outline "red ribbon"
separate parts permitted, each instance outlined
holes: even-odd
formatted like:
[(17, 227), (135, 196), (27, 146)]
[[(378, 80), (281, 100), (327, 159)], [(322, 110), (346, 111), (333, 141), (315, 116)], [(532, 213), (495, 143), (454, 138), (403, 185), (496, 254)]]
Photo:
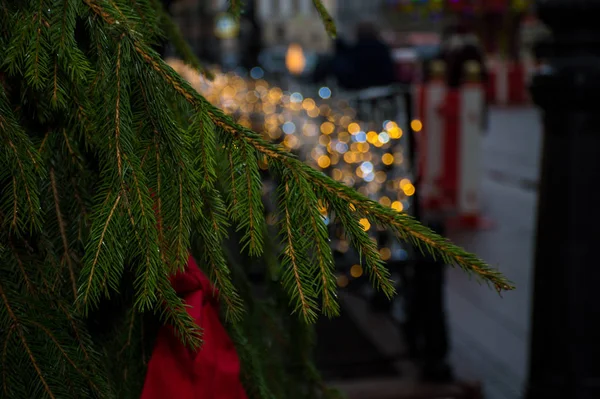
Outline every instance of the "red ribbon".
[(240, 363), (234, 345), (220, 321), (217, 291), (198, 267), (194, 259), (190, 256), (186, 270), (172, 277), (171, 282), (174, 289), (188, 306), (188, 312), (203, 330), (203, 344), (200, 350), (193, 351), (184, 346), (176, 336), (171, 326), (163, 326), (159, 332), (148, 367), (141, 399), (163, 399), (167, 398), (188, 399), (248, 399), (240, 381)]

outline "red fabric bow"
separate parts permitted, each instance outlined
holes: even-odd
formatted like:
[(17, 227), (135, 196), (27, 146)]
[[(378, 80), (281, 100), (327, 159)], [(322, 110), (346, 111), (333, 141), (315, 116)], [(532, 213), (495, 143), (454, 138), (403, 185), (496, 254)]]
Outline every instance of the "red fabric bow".
[(246, 399), (247, 397), (240, 381), (240, 363), (234, 345), (220, 321), (216, 290), (198, 267), (194, 259), (190, 256), (186, 270), (174, 276), (171, 280), (172, 286), (189, 307), (188, 312), (202, 329), (204, 343), (200, 350), (192, 351), (184, 346), (175, 335), (172, 326), (163, 326), (160, 331), (149, 363), (141, 399)]

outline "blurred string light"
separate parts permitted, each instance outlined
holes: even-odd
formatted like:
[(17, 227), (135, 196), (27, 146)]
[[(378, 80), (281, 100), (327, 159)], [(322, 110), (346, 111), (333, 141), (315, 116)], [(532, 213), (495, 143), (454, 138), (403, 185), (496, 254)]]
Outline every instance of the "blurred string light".
[[(337, 181), (353, 187), (363, 194), (385, 206), (400, 212), (407, 210), (416, 190), (409, 176), (409, 165), (405, 165), (402, 144), (403, 130), (395, 121), (373, 122), (356, 120), (357, 113), (347, 101), (334, 99), (329, 88), (321, 87), (316, 98), (308, 97), (299, 92), (288, 92), (264, 80), (264, 72), (260, 67), (251, 68), (248, 79), (231, 72), (223, 73), (215, 70), (215, 78), (212, 82), (207, 80), (178, 60), (168, 60), (169, 64), (211, 103), (221, 108), (239, 123), (263, 134), (264, 138), (281, 144), (289, 150), (295, 152), (303, 161), (327, 174)], [(348, 251), (349, 244), (343, 237), (334, 244), (341, 253)], [(418, 132), (422, 129), (422, 122), (413, 119), (410, 123), (411, 130)], [(360, 219), (361, 227), (367, 231), (374, 231), (368, 219)], [(382, 257), (388, 259), (392, 256), (389, 248), (382, 248)], [(349, 283), (340, 277), (338, 285), (343, 286)], [(275, 223), (275, 218), (268, 218), (269, 225)]]

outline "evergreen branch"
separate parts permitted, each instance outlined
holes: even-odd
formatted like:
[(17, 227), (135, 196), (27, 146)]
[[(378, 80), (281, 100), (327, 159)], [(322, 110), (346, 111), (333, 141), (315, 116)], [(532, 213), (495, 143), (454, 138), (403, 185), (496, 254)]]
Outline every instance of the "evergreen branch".
[[(142, 311), (147, 307), (151, 307), (156, 299), (154, 293), (156, 289), (157, 276), (160, 272), (159, 269), (160, 263), (156, 261), (156, 252), (151, 244), (155, 241), (152, 233), (156, 231), (151, 228), (156, 223), (146, 224), (145, 206), (141, 191), (140, 184), (134, 172), (132, 172), (134, 183), (135, 193), (138, 198), (139, 204), (139, 209), (142, 214), (137, 224), (133, 214), (131, 205), (127, 196), (124, 196), (127, 210), (131, 224), (135, 233), (140, 251), (145, 260), (143, 264), (146, 267), (139, 267), (143, 270), (138, 270), (138, 276), (135, 283), (138, 293), (136, 300), (136, 306)], [(144, 234), (145, 240), (141, 239), (138, 229), (142, 230)]]
[(16, 249), (13, 244), (9, 239), (9, 245), (11, 249), (13, 256), (14, 256), (20, 271), (23, 276), (24, 282), (25, 280), (25, 285), (28, 292), (33, 293), (35, 290), (31, 281), (25, 269), (25, 267), (16, 250)]
[(216, 161), (215, 157), (217, 152), (215, 129), (214, 125), (210, 119), (202, 109), (199, 109), (192, 118), (192, 122), (189, 129), (189, 134), (193, 141), (193, 151), (197, 154), (195, 163), (202, 176), (201, 187), (213, 187), (216, 179)]
[[(441, 255), (445, 254), (450, 263), (457, 265), (467, 272), (475, 274), (484, 280), (490, 282), (499, 290), (509, 290), (514, 289), (511, 283), (498, 272), (481, 260), (428, 229), (406, 214), (398, 213), (364, 197), (353, 190), (315, 170), (294, 158), (285, 150), (275, 145), (266, 142), (256, 133), (236, 123), (194, 90), (189, 84), (160, 59), (158, 55), (135, 37), (130, 34), (133, 41), (133, 46), (136, 52), (178, 93), (187, 101), (197, 107), (206, 106), (215, 124), (236, 137), (241, 137), (258, 151), (264, 154), (288, 168), (296, 170), (304, 170), (310, 182), (318, 189), (327, 191), (332, 195), (338, 195), (347, 202), (352, 204), (362, 212), (380, 221), (382, 225), (390, 226), (396, 231), (405, 234), (421, 243), (425, 244), (429, 251)], [(87, 4), (109, 24), (114, 26), (114, 21), (106, 11), (93, 0), (84, 0)]]
[(243, 303), (232, 281), (231, 272), (226, 262), (222, 247), (223, 241), (227, 235), (228, 222), (225, 216), (225, 206), (218, 191), (213, 188), (205, 190), (201, 190), (201, 194), (204, 201), (205, 209), (204, 218), (198, 222), (198, 231), (201, 239), (199, 244), (202, 248), (202, 260), (208, 267), (208, 274), (210, 278), (215, 284), (218, 290), (219, 297), (225, 302), (226, 308), (226, 316), (227, 320), (236, 321), (240, 320), (244, 310)]
[[(156, 287), (153, 292), (162, 305), (163, 311), (160, 317), (166, 322), (171, 323), (175, 332), (182, 341), (191, 348), (199, 348), (202, 343), (202, 333), (192, 317), (186, 312), (184, 304), (182, 300), (176, 293), (171, 285), (166, 273), (158, 273), (157, 278)], [(143, 246), (141, 238), (137, 230), (133, 230), (139, 246)], [(133, 224), (130, 207), (126, 207)]]
[(87, 373), (79, 368), (75, 362), (71, 358), (51, 331), (41, 324), (35, 321), (29, 321), (30, 324), (36, 327), (40, 330), (51, 340), (62, 355), (69, 364), (80, 374), (85, 378), (90, 385), (96, 392), (101, 394), (100, 390)]
[[(12, 150), (14, 154), (22, 180), (25, 182), (27, 181), (26, 172), (23, 164), (19, 156), (18, 151), (13, 142), (9, 140), (8, 143), (9, 146)], [(31, 215), (34, 216), (36, 213), (33, 203), (32, 194), (30, 191), (29, 185), (26, 182), (23, 186), (26, 194), (27, 201)]]
[(229, 12), (233, 15), (237, 22), (238, 21), (239, 21), (242, 11), (243, 7), (243, 0), (229, 0), (229, 6), (228, 8)]
[(72, 285), (74, 300), (78, 299), (77, 298), (77, 291), (76, 280), (70, 254), (69, 247), (68, 239), (66, 233), (65, 222), (63, 218), (60, 206), (60, 202), (56, 180), (55, 175), (54, 168), (50, 168), (50, 172), (51, 184), (54, 200), (56, 213), (61, 236), (63, 245), (64, 253), (64, 258), (67, 264)]
[(131, 317), (128, 328), (127, 340), (122, 349), (118, 352), (117, 357), (120, 357), (123, 352), (131, 345), (131, 342), (135, 325), (135, 318), (137, 314), (137, 312), (135, 308), (131, 310)]
[(61, 48), (65, 48), (66, 34), (71, 31), (71, 30), (67, 28), (68, 13), (69, 7), (69, 0), (63, 0), (63, 8), (61, 26), (61, 30), (60, 28), (61, 33), (59, 43), (59, 47)]
[(183, 179), (180, 173), (178, 177), (178, 232), (176, 244), (176, 253), (181, 253), (188, 250), (187, 241), (187, 236), (184, 236), (185, 229), (184, 228), (184, 221), (185, 221), (183, 213), (184, 211), (184, 200)]
[(37, 24), (32, 27), (35, 33), (35, 37), (33, 47), (33, 57), (27, 57), (26, 61), (28, 65), (27, 70), (33, 70), (30, 74), (30, 82), (32, 86), (38, 89), (42, 89), (46, 75), (45, 70), (47, 66), (48, 53), (43, 52), (42, 34), (42, 30), (48, 26), (46, 21), (43, 18), (45, 11), (44, 0), (40, 0), (37, 12), (34, 14), (37, 20)]
[[(122, 197), (120, 192), (116, 197), (114, 202), (106, 219), (103, 225), (96, 249), (94, 255), (93, 260), (89, 268), (87, 283), (85, 285), (85, 289), (82, 297), (80, 297), (84, 305), (89, 304), (91, 291), (93, 287), (93, 282), (96, 275), (96, 270), (99, 260), (102, 249), (109, 225), (115, 214), (117, 208)], [(110, 198), (111, 194), (110, 191), (107, 196), (107, 200)]]
[(338, 316), (340, 310), (336, 292), (335, 266), (332, 253), (329, 244), (329, 236), (327, 228), (320, 213), (317, 197), (306, 181), (304, 175), (299, 174), (292, 172), (293, 177), (298, 187), (304, 187), (299, 191), (301, 211), (308, 218), (309, 224), (306, 232), (316, 248), (315, 257), (319, 267), (319, 272), (316, 277), (318, 289), (322, 296), (322, 310), (325, 315), (330, 316)]
[(241, 194), (233, 204), (231, 208), (231, 214), (233, 219), (238, 223), (237, 231), (244, 230), (244, 233), (241, 239), (242, 245), (242, 250), (248, 249), (251, 256), (258, 256), (262, 253), (264, 244), (263, 240), (265, 227), (264, 210), (261, 191), (262, 183), (257, 160), (254, 148), (245, 141), (234, 139), (228, 149), (232, 153), (234, 168), (232, 175), (238, 174), (243, 175), (238, 178), (233, 177), (232, 186), (236, 184), (235, 191)]
[[(28, 135), (18, 123), (17, 118), (9, 104), (7, 96), (3, 85), (0, 85), (0, 135), (5, 145), (4, 158), (0, 158), (0, 175), (4, 179), (10, 179), (12, 183), (12, 200), (5, 198), (2, 205), (6, 214), (12, 214), (12, 220), (10, 225), (13, 230), (19, 231), (28, 224), (36, 230), (40, 227), (41, 219), (40, 215), (41, 210), (38, 192), (38, 178), (43, 177), (43, 171), (38, 167), (40, 159), (39, 154)], [(18, 215), (23, 210), (24, 216)]]
[(284, 175), (285, 181), (280, 195), (283, 210), (282, 227), (282, 233), (285, 247), (281, 266), (284, 271), (282, 282), (286, 290), (289, 294), (292, 302), (295, 302), (295, 311), (299, 312), (304, 321), (310, 323), (314, 322), (317, 317), (316, 309), (317, 307), (314, 299), (315, 294), (312, 288), (311, 264), (305, 257), (308, 241), (303, 232), (293, 226), (294, 221), (302, 220), (303, 215), (294, 214), (298, 209), (295, 202), (298, 194), (294, 191), (297, 187), (291, 184), (288, 177)]
[(324, 195), (332, 206), (336, 216), (341, 222), (344, 227), (346, 234), (351, 240), (354, 247), (358, 249), (361, 257), (364, 257), (367, 270), (370, 278), (375, 283), (376, 287), (380, 289), (389, 297), (395, 295), (395, 288), (393, 283), (390, 279), (390, 274), (381, 258), (376, 242), (372, 240), (362, 226), (356, 213), (349, 208), (348, 203), (329, 193), (325, 192)]
[(8, 330), (3, 347), (2, 356), (2, 366), (3, 388), (4, 392), (7, 398), (9, 394), (8, 389), (8, 385), (6, 379), (6, 368), (7, 370), (6, 363), (7, 351), (10, 340), (15, 329), (15, 324), (11, 324), (10, 328)]
[(333, 19), (322, 2), (322, 0), (313, 0), (313, 4), (318, 12), (327, 32), (331, 38), (336, 38), (337, 34), (337, 31), (335, 23)]
[(164, 8), (163, 4), (157, 0), (152, 0), (154, 7), (160, 11), (160, 18), (167, 37), (168, 37), (173, 45), (175, 50), (184, 62), (202, 75), (207, 79), (211, 81), (214, 79), (214, 75), (211, 71), (204, 67), (191, 48), (183, 36), (178, 26)]
[(56, 398), (44, 376), (32, 351), (23, 332), (20, 328), (20, 324), (19, 320), (11, 307), (7, 296), (3, 287), (0, 282), (0, 297), (2, 300), (14, 327), (25, 350), (33, 366), (40, 381), (43, 385), (46, 392), (51, 399), (56, 399)]
[[(159, 138), (160, 132), (155, 129), (155, 146), (156, 168), (156, 185), (157, 183), (156, 200), (157, 226), (159, 243), (164, 246), (165, 245), (164, 230), (164, 224), (163, 217), (161, 192), (162, 188), (162, 178), (161, 174), (160, 161)], [(165, 265), (164, 250), (161, 250), (161, 256)]]
[(233, 155), (232, 151), (228, 151), (227, 154), (229, 165), (230, 170), (231, 190), (231, 200), (232, 208), (237, 207), (238, 205), (238, 196), (236, 186), (237, 186), (236, 182), (235, 173), (235, 165), (233, 159)]
[(76, 339), (83, 354), (85, 359), (89, 361), (90, 359), (88, 352), (83, 343), (82, 335), (77, 326), (76, 323), (68, 309), (67, 310), (62, 303), (58, 302), (57, 306), (67, 318), (71, 326)]
[(163, 310), (160, 315), (162, 320), (166, 323), (171, 324), (175, 333), (182, 343), (192, 350), (196, 350), (200, 348), (202, 344), (202, 330), (186, 310), (186, 306), (170, 284), (168, 277), (164, 274), (159, 281), (159, 286), (157, 290), (157, 296), (162, 305)]
[(120, 72), (121, 66), (121, 57), (122, 51), (121, 46), (121, 42), (120, 40), (117, 47), (116, 74), (116, 95), (115, 118), (115, 146), (117, 161), (118, 172), (119, 178), (123, 178), (120, 142), (121, 124), (120, 118), (121, 84)]

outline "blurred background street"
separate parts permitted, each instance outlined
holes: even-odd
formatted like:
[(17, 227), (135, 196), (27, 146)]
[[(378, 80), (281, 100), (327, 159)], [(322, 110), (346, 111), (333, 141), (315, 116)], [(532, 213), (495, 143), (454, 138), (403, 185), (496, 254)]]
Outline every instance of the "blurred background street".
[(531, 278), (533, 259), (532, 253), (535, 235), (535, 213), (541, 137), (540, 116), (534, 108), (523, 109), (496, 109), (492, 111), (489, 135), (484, 139), (483, 153), (485, 176), (482, 183), (485, 212), (495, 223), (495, 227), (488, 231), (449, 234), (452, 240), (477, 254), (499, 269), (515, 283), (518, 289), (500, 297), (488, 287), (475, 284), (458, 270), (449, 270), (446, 293), (451, 335), (453, 364), (458, 374), (471, 378), (482, 378), (488, 398), (506, 399), (519, 397), (526, 378), (530, 314)]
[(542, 145), (541, 112), (532, 102), (528, 87), (542, 64), (536, 46), (548, 37), (548, 29), (536, 18), (531, 0), (323, 1), (339, 28), (339, 38), (330, 40), (310, 0), (249, 0), (239, 24), (228, 13), (225, 1), (178, 0), (172, 3), (171, 12), (197, 56), (218, 75), (212, 84), (182, 64), (174, 48), (164, 50), (172, 66), (212, 102), (224, 108), (242, 124), (279, 143), (316, 168), (388, 207), (409, 213), (500, 270), (518, 289), (499, 295), (495, 288), (479, 284), (465, 273), (422, 255), (406, 243), (397, 243), (363, 218), (360, 222), (379, 243), (380, 252), (398, 283), (399, 296), (389, 303), (371, 289), (358, 257), (325, 208), (322, 215), (330, 225), (342, 305), (342, 317), (318, 322), (315, 360), (325, 379), (353, 398), (419, 398), (510, 399), (522, 397), (526, 391), (529, 363), (536, 219)]

